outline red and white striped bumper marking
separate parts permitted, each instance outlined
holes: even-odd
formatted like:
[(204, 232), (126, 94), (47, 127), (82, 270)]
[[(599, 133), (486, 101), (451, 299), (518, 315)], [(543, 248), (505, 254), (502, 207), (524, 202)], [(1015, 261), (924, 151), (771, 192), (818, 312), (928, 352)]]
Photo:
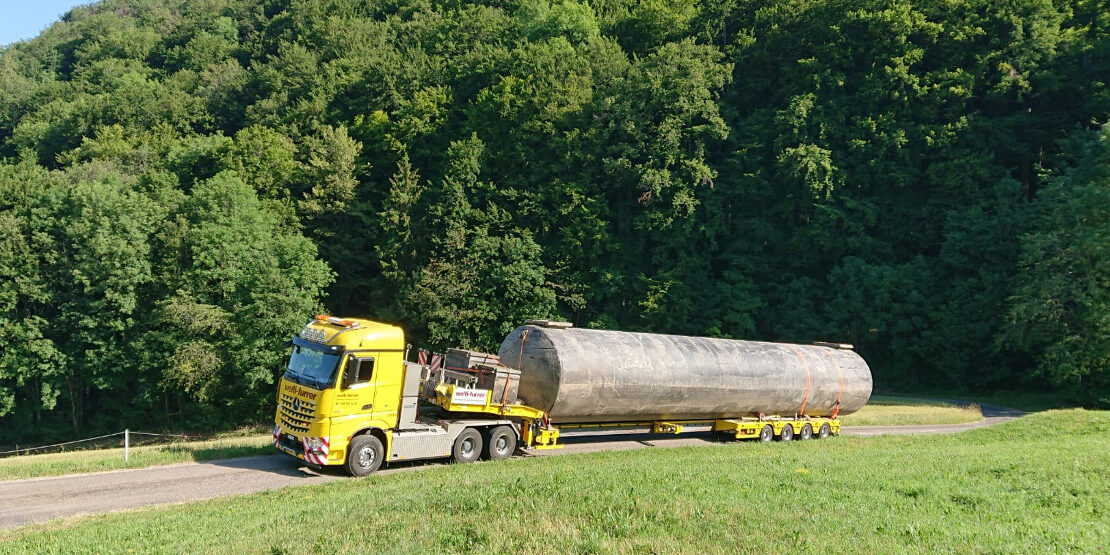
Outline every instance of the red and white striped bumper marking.
[[(302, 443), (304, 450), (304, 457), (305, 461), (313, 464), (322, 465), (326, 464), (329, 451), (329, 437), (317, 437), (313, 438), (307, 437), (302, 438)], [(311, 440), (319, 440), (319, 447), (311, 446), (316, 442)]]
[(281, 428), (279, 425), (276, 425), (273, 432), (273, 443), (274, 447), (279, 447), (280, 440)]

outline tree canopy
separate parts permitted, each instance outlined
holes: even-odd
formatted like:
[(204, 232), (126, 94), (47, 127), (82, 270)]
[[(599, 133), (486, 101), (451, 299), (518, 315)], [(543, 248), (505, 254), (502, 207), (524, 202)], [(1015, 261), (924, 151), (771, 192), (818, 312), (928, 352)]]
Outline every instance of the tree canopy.
[(851, 342), (868, 361), (880, 387), (966, 390), (1054, 388), (1090, 406), (1110, 404), (1110, 120), (1110, 14), (1095, 0), (940, 1), (510, 0), (431, 2), (423, 0), (106, 0), (73, 9), (38, 37), (0, 49), (0, 419), (0, 441), (71, 436), (133, 422), (177, 428), (211, 428), (267, 417), (286, 339), (318, 309), (400, 323), (418, 346), (495, 349), (506, 332), (528, 318), (566, 319), (580, 326), (765, 340)]

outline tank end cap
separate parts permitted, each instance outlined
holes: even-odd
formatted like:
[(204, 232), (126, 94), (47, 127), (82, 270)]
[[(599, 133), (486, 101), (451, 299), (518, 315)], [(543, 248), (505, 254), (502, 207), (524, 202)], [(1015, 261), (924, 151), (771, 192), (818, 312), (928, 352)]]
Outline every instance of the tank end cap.
[(534, 325), (547, 328), (558, 329), (564, 329), (573, 327), (572, 323), (568, 322), (537, 319), (529, 319), (525, 321), (525, 325)]

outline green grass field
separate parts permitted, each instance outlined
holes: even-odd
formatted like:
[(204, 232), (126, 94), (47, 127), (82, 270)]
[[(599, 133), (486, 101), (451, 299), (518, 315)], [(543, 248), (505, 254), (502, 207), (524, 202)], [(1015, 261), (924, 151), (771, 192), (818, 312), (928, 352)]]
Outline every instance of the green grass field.
[(873, 395), (867, 404), (858, 412), (840, 418), (844, 426), (888, 426), (957, 424), (978, 421), (984, 419), (978, 406), (957, 406), (943, 402), (924, 400), (918, 398), (882, 395)]
[(1105, 552), (1110, 543), (1110, 412), (1070, 410), (1040, 413), (991, 428), (934, 436), (894, 436), (764, 444), (750, 442), (708, 447), (657, 449), (509, 460), (496, 463), (434, 466), (421, 471), (382, 475), (163, 508), (71, 520), (0, 532), (0, 551), (17, 552), (326, 552), (748, 552)]
[(86, 450), (40, 455), (8, 457), (0, 460), (0, 480), (6, 480), (143, 467), (194, 461), (209, 460), (273, 453), (271, 435), (254, 433), (248, 436), (221, 437), (210, 440), (135, 447), (131, 449), (128, 463), (124, 463), (124, 452), (123, 448)]

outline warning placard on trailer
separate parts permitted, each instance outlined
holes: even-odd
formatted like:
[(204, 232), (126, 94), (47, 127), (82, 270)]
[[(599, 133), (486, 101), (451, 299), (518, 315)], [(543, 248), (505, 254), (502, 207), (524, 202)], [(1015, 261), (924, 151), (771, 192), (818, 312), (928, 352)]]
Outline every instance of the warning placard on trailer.
[(457, 388), (453, 390), (451, 404), (478, 405), (486, 405), (489, 390), (485, 390), (463, 389)]

